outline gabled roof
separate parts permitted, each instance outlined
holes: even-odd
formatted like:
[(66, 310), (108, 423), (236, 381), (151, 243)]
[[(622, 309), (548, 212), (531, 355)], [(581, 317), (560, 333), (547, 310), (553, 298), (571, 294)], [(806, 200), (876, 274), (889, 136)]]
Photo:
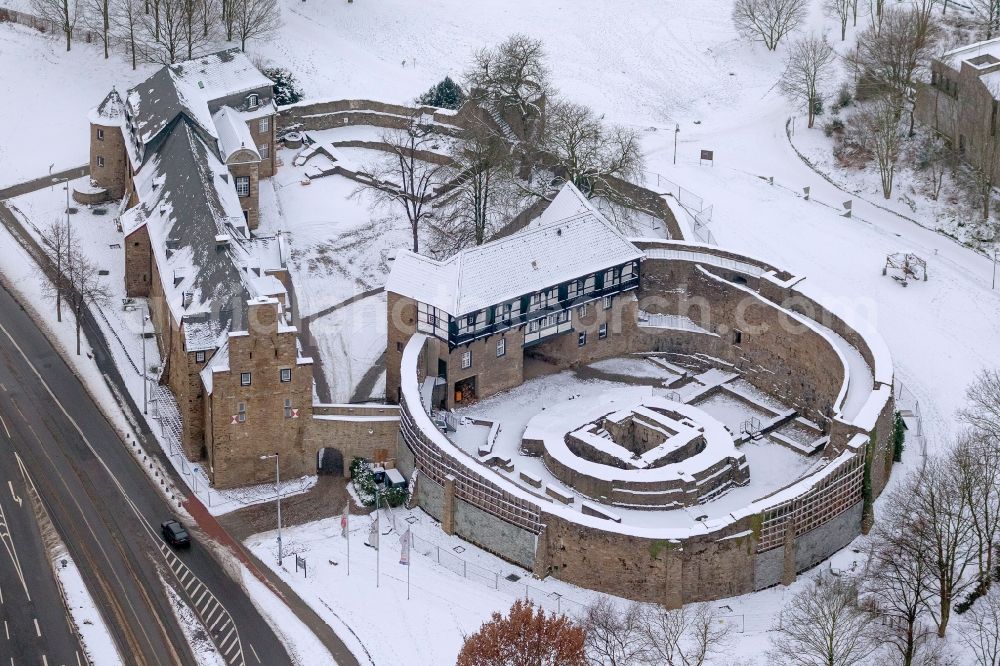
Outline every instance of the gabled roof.
[(142, 145), (150, 144), (179, 114), (183, 114), (212, 138), (219, 138), (212, 117), (214, 103), (227, 97), (263, 88), (270, 90), (272, 82), (255, 67), (246, 54), (235, 48), (164, 67), (129, 91), (126, 100), (130, 118), (136, 133), (135, 138)]
[(600, 212), (593, 208), (573, 185), (566, 184), (543, 215), (523, 230), (510, 236), (476, 247), (463, 250), (444, 261), (439, 261), (405, 250), (398, 253), (386, 285), (386, 290), (432, 305), (454, 316), (461, 316), (595, 272), (640, 259), (644, 254), (624, 237)]
[(225, 163), (233, 154), (241, 150), (250, 150), (258, 161), (260, 157), (252, 135), (246, 122), (241, 118), (239, 113), (230, 107), (224, 106), (214, 114), (213, 119), (218, 135), (219, 154)]
[[(224, 234), (236, 236), (234, 226), (241, 227), (244, 223), (239, 201), (228, 179), (228, 171), (188, 122), (182, 122), (169, 132), (135, 180), (140, 203), (123, 215), (123, 229), (130, 233), (144, 224), (147, 228), (167, 303), (176, 320), (184, 322), (185, 348), (189, 351), (218, 347), (219, 337), (225, 332), (242, 324), (243, 305), (251, 294), (232, 254), (242, 252), (241, 246), (234, 242), (221, 249), (215, 237)], [(190, 304), (184, 305), (184, 293), (190, 294)]]

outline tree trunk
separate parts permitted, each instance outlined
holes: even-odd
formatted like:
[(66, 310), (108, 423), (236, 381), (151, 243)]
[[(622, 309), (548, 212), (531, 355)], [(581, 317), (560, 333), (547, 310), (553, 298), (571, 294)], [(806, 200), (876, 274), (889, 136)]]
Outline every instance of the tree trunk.
[(82, 308), (77, 306), (76, 313), (75, 322), (76, 338), (76, 354), (77, 356), (81, 355), (81, 314)]

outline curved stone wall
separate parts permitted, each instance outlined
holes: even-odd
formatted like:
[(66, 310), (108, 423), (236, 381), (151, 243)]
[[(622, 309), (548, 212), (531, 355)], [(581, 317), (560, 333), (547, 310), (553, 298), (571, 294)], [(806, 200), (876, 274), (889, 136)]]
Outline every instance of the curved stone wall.
[[(708, 246), (672, 241), (635, 241), (646, 252), (639, 297), (642, 310), (686, 317), (684, 326), (640, 327), (630, 350), (690, 354), (737, 369), (745, 379), (766, 392), (777, 392), (822, 425), (829, 440), (809, 474), (720, 518), (666, 528), (622, 523), (600, 504), (584, 502), (581, 511), (523, 487), (461, 451), (433, 425), (420, 403), (425, 335), (414, 335), (404, 349), (400, 371), (402, 381), (400, 457), (404, 469), (418, 471), (418, 491), (425, 477), (442, 493), (436, 511), (446, 528), (542, 575), (552, 575), (572, 583), (635, 599), (672, 605), (741, 594), (794, 580), (796, 574), (826, 559), (862, 532), (866, 510), (885, 484), (891, 469), (892, 375), (889, 355), (882, 338), (862, 324), (848, 326), (850, 318), (814, 297), (800, 279), (757, 260)], [(857, 376), (852, 387), (850, 352), (838, 338), (846, 339), (865, 360), (874, 381), (869, 390)], [(500, 529), (517, 530), (506, 541), (520, 546), (516, 553), (489, 536)], [(474, 513), (478, 521), (456, 521), (453, 515)], [(524, 543), (535, 543), (534, 557), (525, 558)], [(739, 326), (754, 327), (738, 339), (733, 336)], [(865, 492), (866, 471), (873, 482)]]

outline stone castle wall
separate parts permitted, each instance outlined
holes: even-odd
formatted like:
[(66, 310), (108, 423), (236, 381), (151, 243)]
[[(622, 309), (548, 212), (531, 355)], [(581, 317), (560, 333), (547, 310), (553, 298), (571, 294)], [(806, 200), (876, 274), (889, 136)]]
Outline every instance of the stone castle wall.
[[(894, 407), (890, 392), (872, 394), (883, 401), (872, 429), (838, 419), (828, 412), (843, 383), (845, 368), (828, 340), (807, 328), (799, 341), (780, 331), (753, 333), (748, 342), (736, 346), (731, 336), (685, 330), (635, 331), (629, 351), (642, 351), (658, 346), (687, 353), (707, 353), (738, 366), (752, 382), (754, 367), (770, 364), (784, 377), (767, 387), (781, 386), (805, 409), (827, 414), (829, 463), (810, 477), (749, 504), (721, 525), (694, 524), (686, 534), (620, 525), (609, 520), (606, 527), (592, 517), (563, 508), (546, 497), (510, 483), (446, 441), (417, 404), (411, 409), (405, 399), (401, 402), (400, 467), (407, 473), (418, 470), (417, 500), (450, 531), (481, 545), (488, 538), (455, 517), (467, 504), (486, 517), (489, 534), (498, 534), (498, 520), (512, 533), (502, 542), (491, 541), (487, 548), (526, 567), (523, 544), (536, 537), (536, 549), (529, 563), (534, 572), (621, 596), (673, 606), (740, 594), (795, 580), (796, 574), (821, 562), (863, 532), (864, 505), (880, 493), (891, 472), (891, 423)], [(740, 263), (726, 269), (708, 264), (697, 270), (693, 262), (647, 259), (643, 264), (639, 306), (644, 296), (661, 295), (660, 312), (672, 312), (669, 292), (682, 283), (714, 309), (723, 311), (719, 323), (731, 324), (724, 312), (739, 305), (734, 301), (749, 296), (753, 304), (745, 318), (752, 324), (772, 323), (781, 314), (777, 304), (798, 296), (790, 276), (759, 262), (713, 248), (693, 246), (691, 250)], [(856, 345), (866, 359), (876, 359), (865, 338), (813, 301), (815, 317)], [(401, 382), (410, 381), (407, 372), (423, 376), (434, 342), (419, 335), (409, 342), (425, 346), (416, 368), (401, 367)], [(867, 467), (872, 475), (872, 493), (865, 498), (863, 478)], [(743, 278), (732, 285), (705, 274), (708, 268), (729, 280)], [(743, 280), (754, 295), (742, 292)], [(399, 342), (411, 336), (399, 334)]]

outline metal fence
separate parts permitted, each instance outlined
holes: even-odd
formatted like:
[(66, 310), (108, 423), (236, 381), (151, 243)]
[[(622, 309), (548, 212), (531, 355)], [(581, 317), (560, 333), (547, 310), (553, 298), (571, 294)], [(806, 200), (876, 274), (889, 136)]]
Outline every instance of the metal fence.
[(893, 390), (896, 408), (907, 423), (908, 429), (906, 435), (907, 444), (915, 443), (919, 448), (924, 463), (927, 458), (927, 442), (922, 425), (922, 415), (919, 401), (916, 397), (905, 385), (901, 380), (895, 378)]
[(705, 203), (703, 199), (689, 190), (682, 187), (658, 173), (649, 171), (645, 171), (644, 176), (646, 187), (655, 188), (658, 194), (665, 195), (669, 195), (676, 199), (684, 208), (694, 211), (692, 214), (702, 212), (705, 208)]
[[(58, 36), (66, 36), (63, 27), (59, 22), (0, 6), (0, 23), (8, 22), (26, 26), (42, 32)], [(93, 31), (74, 26), (71, 32), (73, 40), (83, 40), (88, 43), (95, 42), (101, 42), (102, 38), (101, 34)]]

